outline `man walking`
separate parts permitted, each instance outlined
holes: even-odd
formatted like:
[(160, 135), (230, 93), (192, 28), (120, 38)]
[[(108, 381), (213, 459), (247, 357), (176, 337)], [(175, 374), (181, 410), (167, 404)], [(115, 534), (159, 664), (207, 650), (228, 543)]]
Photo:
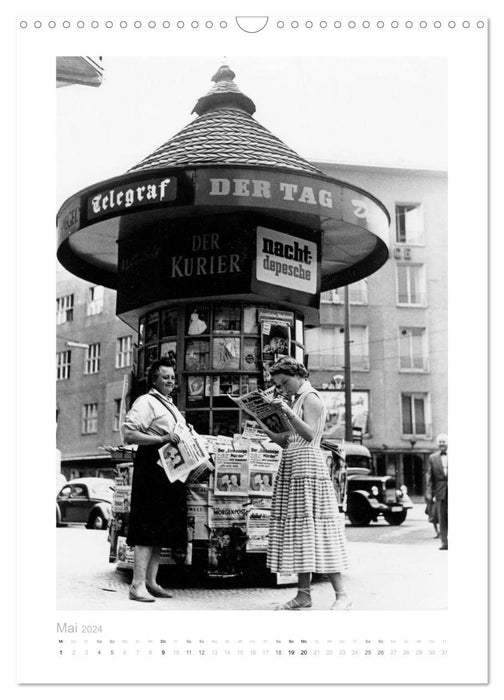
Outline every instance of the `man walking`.
[(440, 434), (436, 439), (439, 450), (429, 457), (426, 475), (426, 489), (425, 498), (428, 503), (435, 501), (438, 518), (441, 543), (440, 550), (448, 550), (448, 456), (447, 452), (448, 448), (448, 436), (444, 434)]

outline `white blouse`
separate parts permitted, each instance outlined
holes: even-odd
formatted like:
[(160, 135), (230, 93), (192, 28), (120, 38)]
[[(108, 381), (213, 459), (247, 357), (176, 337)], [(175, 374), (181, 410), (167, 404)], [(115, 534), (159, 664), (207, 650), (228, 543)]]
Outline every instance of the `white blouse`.
[[(185, 425), (185, 419), (176, 407), (171, 399), (164, 396), (152, 388), (149, 393), (143, 395), (136, 399), (136, 400), (126, 415), (122, 427), (132, 430), (152, 435), (163, 435), (174, 430), (175, 426), (180, 423)], [(156, 395), (160, 397), (160, 399), (156, 398)]]

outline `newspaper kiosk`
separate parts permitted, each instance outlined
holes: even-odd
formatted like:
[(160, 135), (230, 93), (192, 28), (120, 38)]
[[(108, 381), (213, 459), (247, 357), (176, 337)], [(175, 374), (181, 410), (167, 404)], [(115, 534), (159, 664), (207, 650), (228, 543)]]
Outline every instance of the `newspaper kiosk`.
[[(134, 390), (126, 400), (128, 404), (145, 389), (145, 375), (152, 361), (166, 355), (176, 361), (178, 407), (200, 435), (231, 437), (243, 431), (243, 408), (229, 400), (267, 386), (269, 365), (284, 353), (304, 361), (304, 327), (319, 325), (320, 293), (360, 280), (380, 268), (388, 258), (387, 238), (390, 218), (382, 202), (360, 188), (330, 177), (292, 150), (254, 119), (255, 105), (236, 85), (234, 71), (223, 65), (212, 78), (214, 85), (194, 106), (195, 120), (125, 173), (87, 187), (66, 200), (57, 214), (58, 259), (67, 269), (85, 280), (117, 290), (117, 315), (138, 332)], [(248, 517), (256, 531), (249, 546), (261, 546), (261, 522), (267, 518), (260, 508), (250, 516), (237, 505), (246, 502), (248, 489), (272, 489), (270, 473), (255, 469), (253, 485), (243, 486), (244, 467), (237, 462), (205, 496), (203, 483), (194, 494), (195, 537), (203, 526), (196, 518), (197, 508), (208, 508), (214, 518), (204, 526), (221, 532), (225, 519), (235, 507), (238, 523)], [(237, 524), (225, 537), (227, 555), (212, 565), (231, 570), (228, 539), (242, 526)], [(237, 558), (242, 544), (232, 544)]]

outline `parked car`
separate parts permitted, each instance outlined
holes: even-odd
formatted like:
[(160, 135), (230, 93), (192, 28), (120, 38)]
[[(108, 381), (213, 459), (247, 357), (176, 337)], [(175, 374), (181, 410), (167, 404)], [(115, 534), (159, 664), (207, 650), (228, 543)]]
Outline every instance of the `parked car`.
[(111, 506), (113, 498), (114, 480), (110, 479), (90, 477), (70, 480), (62, 487), (56, 498), (56, 525), (83, 523), (89, 529), (96, 529), (101, 530), (106, 529), (111, 515)]
[[(386, 522), (392, 525), (401, 525), (406, 519), (408, 510), (412, 508), (413, 504), (407, 493), (406, 487), (397, 488), (395, 476), (378, 476), (373, 473), (371, 454), (365, 446), (357, 443), (343, 443), (327, 438), (323, 438), (321, 447), (333, 455), (335, 464), (333, 480), (337, 494), (339, 489), (340, 510), (345, 511), (351, 525), (363, 527), (377, 521), (379, 516), (383, 516)], [(342, 452), (345, 456), (343, 464)]]

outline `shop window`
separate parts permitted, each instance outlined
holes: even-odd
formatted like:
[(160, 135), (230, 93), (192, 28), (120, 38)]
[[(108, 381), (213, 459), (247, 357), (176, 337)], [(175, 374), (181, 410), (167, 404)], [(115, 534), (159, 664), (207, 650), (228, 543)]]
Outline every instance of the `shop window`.
[[(319, 328), (310, 329), (306, 330), (306, 352), (309, 358), (309, 369), (318, 369), (335, 370), (344, 368), (344, 347), (345, 335), (343, 326), (336, 325), (334, 326), (323, 326)], [(350, 357), (352, 370), (369, 371), (369, 353), (368, 330), (366, 326), (351, 326), (350, 333)]]
[(213, 328), (214, 334), (239, 334), (241, 329), (241, 321), (240, 323), (241, 310), (240, 306), (222, 305), (214, 306), (214, 315)]
[[(178, 354), (183, 356), (178, 361), (178, 376), (181, 398), (179, 408), (185, 412), (187, 420), (203, 435), (224, 429), (226, 435), (239, 431), (241, 412), (231, 397), (255, 391), (263, 385), (266, 350), (273, 356), (285, 353), (295, 355), (300, 361), (304, 360), (303, 321), (292, 312), (245, 304), (213, 303), (209, 301), (191, 303), (152, 312), (140, 319), (137, 357), (138, 367), (138, 392), (150, 364), (159, 357), (169, 357), (175, 361)], [(271, 346), (274, 339), (277, 344), (281, 337), (283, 344), (272, 352)]]
[(255, 391), (259, 389), (258, 377), (253, 375), (241, 375), (241, 389), (240, 393), (241, 395)]
[(186, 334), (190, 336), (197, 336), (210, 333), (210, 311), (208, 305), (196, 305), (189, 310), (191, 311), (187, 313), (186, 328)]
[(70, 378), (71, 360), (71, 350), (61, 352), (57, 353), (56, 360), (56, 364), (57, 380), (64, 380)]
[(424, 239), (423, 210), (421, 204), (396, 204), (395, 209), (396, 235), (396, 243), (412, 245), (423, 245)]
[(426, 302), (425, 268), (421, 265), (398, 264), (396, 268), (397, 294), (397, 301), (398, 305), (415, 306), (425, 306)]
[(236, 374), (224, 374), (222, 375), (216, 375), (212, 377), (212, 387), (213, 407), (220, 407), (229, 408), (232, 404), (231, 396), (236, 397), (240, 396), (240, 375)]
[(142, 319), (139, 324), (138, 333), (138, 342), (139, 346), (143, 346), (145, 342), (145, 323), (144, 319)]
[(246, 370), (254, 372), (259, 370), (260, 353), (259, 340), (256, 338), (244, 338), (243, 343), (243, 353), (242, 368)]
[(245, 306), (243, 312), (243, 330), (245, 334), (252, 334), (256, 335), (259, 333), (259, 329), (257, 319), (257, 308), (254, 306)]
[(173, 336), (177, 334), (177, 309), (167, 309), (162, 312), (161, 317), (161, 326), (160, 337)]
[(177, 350), (177, 345), (176, 341), (166, 341), (161, 343), (160, 350), (160, 358), (167, 358), (173, 361), (175, 369), (176, 367)]
[(204, 375), (188, 375), (186, 378), (186, 402), (188, 407), (209, 407), (210, 405), (212, 376)]
[(66, 322), (69, 322), (73, 320), (74, 302), (74, 295), (70, 294), (57, 298), (56, 303), (56, 324), (60, 325)]
[(131, 335), (123, 337), (117, 339), (116, 348), (116, 368), (122, 368), (130, 366), (132, 362), (132, 336)]
[(157, 344), (145, 347), (145, 371), (147, 371), (150, 366), (154, 361), (158, 359), (159, 353), (159, 349)]
[(85, 369), (85, 374), (91, 374), (98, 373), (100, 369), (100, 343), (95, 343), (88, 346), (86, 354)]
[(82, 410), (82, 434), (92, 434), (97, 433), (98, 404), (99, 403), (91, 403), (89, 404), (84, 404)]
[(212, 356), (212, 368), (218, 370), (239, 369), (240, 365), (240, 338), (236, 337), (213, 337)]
[(427, 345), (426, 332), (424, 328), (400, 328), (399, 338), (400, 354), (400, 369), (403, 371), (427, 371)]
[(89, 315), (96, 315), (102, 313), (103, 309), (104, 297), (104, 287), (99, 285), (89, 288), (88, 293), (87, 306), (86, 313), (89, 317)]
[(157, 312), (148, 315), (147, 318), (145, 330), (145, 344), (158, 340), (159, 336), (159, 315)]
[(195, 371), (210, 369), (210, 345), (209, 341), (193, 340), (189, 340), (186, 342), (185, 363), (185, 369)]
[(415, 393), (403, 393), (401, 396), (402, 422), (402, 432), (403, 436), (430, 437), (430, 408), (427, 394)]

